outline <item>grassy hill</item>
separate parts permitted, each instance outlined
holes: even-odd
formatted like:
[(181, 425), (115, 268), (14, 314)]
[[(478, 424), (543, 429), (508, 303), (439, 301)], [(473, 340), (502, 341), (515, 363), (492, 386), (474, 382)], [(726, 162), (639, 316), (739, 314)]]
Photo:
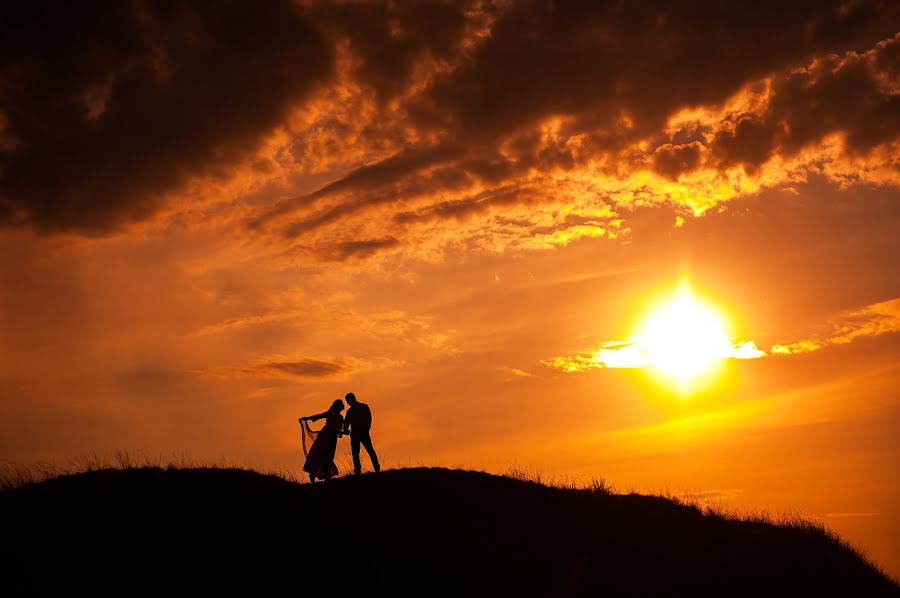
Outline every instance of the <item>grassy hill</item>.
[(768, 596), (783, 595), (900, 596), (900, 588), (835, 537), (815, 525), (783, 526), (718, 517), (664, 498), (556, 488), (478, 472), (438, 469), (402, 469), (308, 486), (241, 469), (144, 467), (119, 470), (109, 469), (59, 477), (0, 492), (0, 551), (5, 595), (87, 592), (145, 593), (150, 591), (308, 594), (321, 591), (343, 596), (369, 590), (375, 595), (616, 596)]

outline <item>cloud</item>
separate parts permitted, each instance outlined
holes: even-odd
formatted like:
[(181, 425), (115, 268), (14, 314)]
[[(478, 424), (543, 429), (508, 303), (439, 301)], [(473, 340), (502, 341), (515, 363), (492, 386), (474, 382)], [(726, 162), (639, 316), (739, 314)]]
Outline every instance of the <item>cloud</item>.
[(346, 372), (350, 368), (346, 362), (334, 361), (327, 361), (307, 359), (293, 362), (272, 362), (257, 366), (256, 371), (264, 376), (274, 374), (276, 378), (282, 375), (292, 378), (312, 378), (327, 377)]
[[(864, 182), (896, 185), (899, 7), (879, 2), (757, 3), (748, 8), (712, 2), (635, 4), (607, 3), (306, 3), (301, 10), (287, 1), (259, 6), (247, 3), (166, 10), (125, 6), (98, 14), (61, 5), (55, 13), (85, 26), (64, 28), (36, 14), (15, 19), (21, 24), (0, 61), (0, 213), (7, 221), (52, 230), (96, 231), (147, 218), (165, 201), (186, 212), (196, 203), (183, 193), (187, 182), (199, 178), (237, 181), (226, 223), (245, 222), (241, 235), (258, 235), (294, 260), (346, 261), (387, 255), (394, 246), (426, 259), (438, 259), (446, 246), (499, 251), (555, 247), (583, 237), (627, 235), (628, 211), (638, 206), (667, 204), (696, 215), (733, 198), (792, 183), (816, 172), (842, 185)], [(242, 203), (243, 195), (272, 179), (286, 185), (305, 176), (326, 182), (311, 192)], [(205, 226), (205, 214), (179, 221)], [(34, 32), (59, 32), (52, 44)]]
[[(898, 184), (893, 164), (897, 144), (896, 29), (885, 22), (897, 20), (897, 9), (874, 4), (834, 5), (800, 6), (766, 5), (750, 14), (712, 4), (693, 11), (678, 7), (543, 6), (519, 3), (494, 12), (480, 35), (471, 38), (465, 60), (420, 67), (429, 73), (422, 85), (396, 86), (392, 113), (379, 113), (378, 131), (386, 121), (405, 133), (393, 148), (380, 144), (363, 165), (319, 190), (263, 212), (262, 224), (287, 237), (334, 237), (341, 229), (360, 227), (373, 239), (388, 235), (403, 242), (407, 251), (433, 255), (443, 246), (460, 245), (492, 251), (550, 247), (590, 234), (610, 234), (635, 206), (667, 204), (697, 215), (723, 202), (767, 188), (793, 184), (816, 172), (841, 185), (859, 182)], [(551, 232), (563, 210), (576, 215), (607, 209), (609, 222), (560, 236)], [(763, 32), (781, 41), (760, 49), (757, 41)], [(531, 224), (514, 231), (501, 224), (515, 218)], [(365, 134), (354, 138), (370, 144)]]
[(828, 324), (829, 332), (817, 337), (806, 339), (785, 344), (777, 344), (772, 347), (771, 354), (786, 355), (807, 353), (820, 350), (830, 346), (850, 343), (860, 338), (871, 337), (900, 332), (900, 298), (874, 304), (843, 314)]
[[(196, 328), (189, 334), (193, 337), (205, 337), (213, 335), (245, 334), (254, 335), (254, 328), (274, 326), (279, 330), (293, 330), (312, 337), (304, 336), (306, 342), (311, 342), (316, 334), (322, 334), (329, 339), (343, 338), (349, 335), (363, 335), (363, 344), (377, 346), (385, 350), (409, 344), (416, 355), (436, 354), (442, 356), (459, 354), (460, 349), (456, 346), (455, 330), (434, 328), (432, 317), (418, 316), (403, 310), (370, 311), (351, 307), (348, 303), (354, 298), (350, 293), (329, 293), (319, 297), (292, 289), (288, 292), (270, 298), (268, 304), (256, 311), (233, 314), (223, 319), (206, 323)], [(283, 356), (269, 358), (267, 362), (292, 362), (298, 360)], [(364, 362), (382, 364), (384, 360), (373, 358)], [(232, 372), (241, 369), (231, 367), (226, 370)]]
[(228, 176), (229, 167), (252, 155), (263, 136), (282, 123), (290, 108), (330, 75), (333, 52), (308, 14), (288, 0), (260, 3), (244, 1), (185, 6), (144, 3), (33, 4), (19, 3), (4, 5), (2, 19), (7, 25), (0, 54), (0, 110), (4, 143), (0, 144), (0, 202), (9, 218), (46, 230), (102, 231), (128, 221), (144, 219), (153, 212), (162, 196), (198, 176)]
[(799, 341), (785, 345), (781, 345), (777, 344), (772, 346), (771, 353), (774, 354), (788, 355), (792, 354), (813, 352), (822, 348), (822, 344), (812, 341)]
[[(581, 372), (596, 368), (643, 368), (653, 365), (653, 348), (640, 338), (626, 341), (611, 341), (605, 342), (594, 348), (570, 356), (559, 356), (540, 362), (545, 365), (568, 373)], [(755, 359), (765, 356), (765, 352), (757, 348), (754, 342), (748, 341), (743, 343), (725, 345), (715, 354), (714, 359)], [(685, 343), (684, 350), (690, 350), (689, 344)]]
[[(510, 376), (521, 378), (532, 378), (536, 376), (531, 373), (518, 368), (506, 366), (501, 366), (496, 369)], [(508, 381), (514, 378), (507, 378)]]
[(380, 239), (369, 239), (354, 241), (345, 241), (328, 248), (321, 252), (330, 257), (328, 258), (338, 261), (343, 261), (355, 257), (366, 257), (383, 250), (397, 247), (400, 243), (396, 238), (388, 236)]
[[(774, 344), (767, 355), (790, 355), (814, 352), (833, 345), (847, 344), (861, 338), (900, 332), (900, 298), (870, 305), (862, 309), (849, 312), (829, 323), (830, 331), (825, 335), (784, 344)], [(569, 373), (580, 372), (597, 368), (642, 368), (652, 365), (652, 349), (640, 336), (626, 341), (608, 341), (576, 353), (540, 361), (544, 365)], [(766, 352), (758, 348), (754, 341), (746, 341), (732, 344), (723, 344), (715, 354), (715, 359), (755, 359), (767, 356)], [(686, 340), (684, 350), (690, 350), (690, 345)]]
[(652, 170), (675, 180), (682, 173), (695, 170), (700, 166), (706, 147), (699, 140), (687, 144), (674, 145), (670, 143), (664, 144), (656, 148), (651, 156)]
[(766, 355), (751, 341), (736, 343), (729, 339), (727, 329), (716, 309), (694, 295), (688, 282), (683, 280), (674, 294), (656, 307), (651, 315), (644, 320), (638, 333), (626, 341), (609, 341), (574, 355), (556, 357), (542, 364), (568, 372), (579, 372), (593, 368), (635, 368), (656, 367), (678, 377), (689, 378), (700, 373), (710, 364), (724, 359), (756, 359)]
[(219, 322), (202, 326), (193, 332), (193, 335), (202, 336), (218, 333), (232, 329), (269, 324), (275, 324), (289, 322), (300, 318), (309, 314), (308, 310), (288, 310), (284, 311), (274, 311), (269, 313), (253, 314), (233, 317)]
[(194, 372), (201, 375), (227, 379), (255, 378), (260, 379), (279, 379), (305, 381), (323, 379), (341, 378), (349, 374), (381, 367), (386, 367), (397, 363), (390, 360), (382, 359), (367, 360), (348, 357), (340, 358), (326, 358), (273, 359), (246, 366), (220, 367)]

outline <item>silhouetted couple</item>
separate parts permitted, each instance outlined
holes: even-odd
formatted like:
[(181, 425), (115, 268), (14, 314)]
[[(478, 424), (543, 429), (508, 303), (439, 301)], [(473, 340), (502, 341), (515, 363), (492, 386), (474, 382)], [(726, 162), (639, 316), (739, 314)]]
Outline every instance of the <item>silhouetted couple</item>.
[[(337, 475), (338, 471), (334, 461), (338, 438), (346, 434), (351, 437), (351, 448), (355, 474), (361, 474), (360, 446), (365, 447), (375, 471), (380, 472), (380, 465), (372, 443), (370, 434), (372, 419), (370, 407), (356, 399), (352, 392), (345, 395), (345, 399), (349, 405), (345, 419), (341, 414), (344, 409), (344, 403), (339, 399), (335, 400), (327, 411), (313, 416), (301, 417), (299, 421), (303, 427), (304, 439), (304, 451), (307, 457), (303, 469), (308, 474), (312, 483), (317, 479), (327, 480)], [(318, 432), (311, 430), (306, 422), (326, 419), (325, 425)], [(306, 436), (314, 439), (310, 448), (306, 450)]]

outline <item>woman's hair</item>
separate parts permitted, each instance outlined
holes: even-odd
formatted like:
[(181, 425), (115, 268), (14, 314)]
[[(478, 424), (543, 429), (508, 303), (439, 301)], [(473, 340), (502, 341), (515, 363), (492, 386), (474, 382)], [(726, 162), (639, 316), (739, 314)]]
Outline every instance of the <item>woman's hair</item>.
[(336, 399), (332, 404), (329, 410), (330, 411), (339, 411), (337, 412), (343, 411), (345, 406), (342, 400), (338, 399)]

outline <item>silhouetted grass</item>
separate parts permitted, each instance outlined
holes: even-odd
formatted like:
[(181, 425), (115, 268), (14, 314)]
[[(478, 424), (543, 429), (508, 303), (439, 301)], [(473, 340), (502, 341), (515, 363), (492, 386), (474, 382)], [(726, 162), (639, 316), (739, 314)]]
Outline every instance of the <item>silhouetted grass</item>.
[(301, 484), (290, 471), (262, 473), (224, 460), (199, 463), (188, 455), (155, 456), (121, 452), (112, 455), (28, 468), (4, 468), (0, 496), (0, 561), (5, 565), (4, 586), (13, 593), (90, 592), (242, 593), (249, 594), (326, 592), (342, 595), (370, 590), (376, 595), (624, 595), (645, 596), (900, 595), (898, 586), (822, 523), (794, 513), (773, 516), (762, 512), (739, 512), (681, 498), (617, 493), (605, 480), (551, 477), (533, 468), (512, 465), (503, 477), (476, 471), (423, 468), (395, 469), (375, 475), (350, 476), (315, 485)]
[[(187, 452), (154, 453), (140, 450), (131, 451), (119, 449), (110, 454), (106, 453), (101, 455), (96, 453), (72, 458), (64, 462), (48, 461), (29, 464), (21, 464), (8, 461), (0, 461), (0, 492), (64, 476), (68, 476), (103, 470), (121, 470), (145, 468), (176, 469), (234, 469), (274, 476), (293, 482), (300, 482), (306, 479), (305, 475), (299, 476), (294, 471), (285, 469), (262, 469), (222, 457), (218, 459), (200, 459)], [(343, 463), (346, 472), (347, 465)]]

